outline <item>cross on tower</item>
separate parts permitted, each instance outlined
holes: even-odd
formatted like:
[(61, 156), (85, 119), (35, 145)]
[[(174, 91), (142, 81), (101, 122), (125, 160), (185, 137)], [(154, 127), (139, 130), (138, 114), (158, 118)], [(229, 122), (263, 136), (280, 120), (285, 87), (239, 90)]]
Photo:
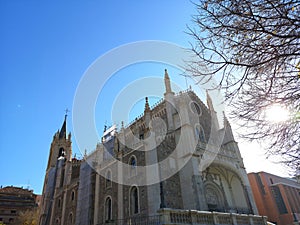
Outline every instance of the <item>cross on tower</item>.
[(67, 107), (65, 110), (65, 120), (69, 111), (70, 112)]

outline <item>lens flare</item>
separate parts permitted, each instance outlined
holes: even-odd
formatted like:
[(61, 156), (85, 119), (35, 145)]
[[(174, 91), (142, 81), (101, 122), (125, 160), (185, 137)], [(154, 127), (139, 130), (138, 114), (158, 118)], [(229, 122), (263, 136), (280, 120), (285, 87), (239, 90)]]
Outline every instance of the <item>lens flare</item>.
[(273, 104), (266, 109), (265, 114), (266, 119), (271, 122), (276, 123), (284, 122), (288, 120), (290, 116), (290, 114), (288, 110), (283, 106), (279, 104)]

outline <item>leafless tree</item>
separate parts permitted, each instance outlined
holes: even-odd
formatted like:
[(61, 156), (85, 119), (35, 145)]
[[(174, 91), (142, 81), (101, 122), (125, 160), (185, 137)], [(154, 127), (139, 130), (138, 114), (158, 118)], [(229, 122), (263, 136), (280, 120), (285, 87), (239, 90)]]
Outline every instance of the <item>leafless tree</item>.
[(16, 219), (16, 221), (12, 224), (17, 225), (36, 225), (38, 224), (39, 212), (39, 208), (37, 207), (29, 210), (21, 211)]
[[(268, 155), (280, 155), (283, 162), (295, 171), (300, 171), (300, 57), (300, 0), (201, 0), (195, 3), (197, 10), (197, 15), (193, 16), (193, 26), (188, 27), (188, 33), (196, 40), (192, 45), (192, 50), (196, 55), (196, 60), (190, 63), (187, 69), (194, 76), (198, 76), (201, 82), (206, 82), (210, 79), (215, 78), (219, 81), (215, 88), (220, 88), (224, 90), (226, 102), (232, 107), (232, 116), (240, 121), (242, 126), (246, 128), (242, 136), (251, 140), (260, 140), (268, 145)], [(280, 122), (268, 121), (267, 109), (275, 104), (277, 104), (289, 111), (289, 118)], [(208, 71), (198, 69), (203, 62), (207, 65)]]

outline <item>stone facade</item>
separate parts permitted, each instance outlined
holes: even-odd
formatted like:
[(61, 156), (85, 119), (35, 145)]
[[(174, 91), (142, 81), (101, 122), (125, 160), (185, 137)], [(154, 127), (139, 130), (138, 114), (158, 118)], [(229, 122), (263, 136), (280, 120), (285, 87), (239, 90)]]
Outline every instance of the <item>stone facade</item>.
[(40, 224), (115, 224), (121, 221), (154, 217), (164, 209), (211, 211), (230, 213), (240, 213), (257, 214), (256, 208), (243, 162), (238, 146), (233, 137), (231, 127), (225, 116), (221, 126), (210, 97), (207, 93), (207, 104), (206, 106), (191, 89), (176, 94), (172, 92), (170, 81), (167, 71), (165, 71), (165, 81), (166, 91), (163, 99), (151, 108), (146, 97), (144, 113), (126, 127), (122, 126), (118, 131), (114, 126), (104, 132), (101, 143), (98, 143), (94, 151), (86, 156), (82, 160), (72, 159), (71, 138), (70, 134), (66, 138), (66, 118), (60, 131), (55, 134), (51, 146), (43, 193), (42, 210)]

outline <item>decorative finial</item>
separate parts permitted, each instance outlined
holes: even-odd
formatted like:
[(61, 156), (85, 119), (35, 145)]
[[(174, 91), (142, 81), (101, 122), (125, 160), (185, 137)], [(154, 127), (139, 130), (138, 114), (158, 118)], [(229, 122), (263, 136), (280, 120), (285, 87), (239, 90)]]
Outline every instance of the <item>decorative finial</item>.
[(144, 111), (150, 111), (150, 107), (148, 101), (148, 97), (145, 97), (145, 107)]
[(206, 95), (207, 105), (210, 110), (210, 111), (215, 112), (214, 108), (213, 103), (208, 90), (206, 90)]
[(121, 121), (121, 129), (125, 128), (124, 127), (124, 121)]
[(165, 78), (169, 79), (168, 72), (166, 68), (165, 71)]
[(167, 69), (165, 69), (165, 74), (164, 79), (165, 83), (166, 93), (172, 93), (171, 87), (170, 80)]

